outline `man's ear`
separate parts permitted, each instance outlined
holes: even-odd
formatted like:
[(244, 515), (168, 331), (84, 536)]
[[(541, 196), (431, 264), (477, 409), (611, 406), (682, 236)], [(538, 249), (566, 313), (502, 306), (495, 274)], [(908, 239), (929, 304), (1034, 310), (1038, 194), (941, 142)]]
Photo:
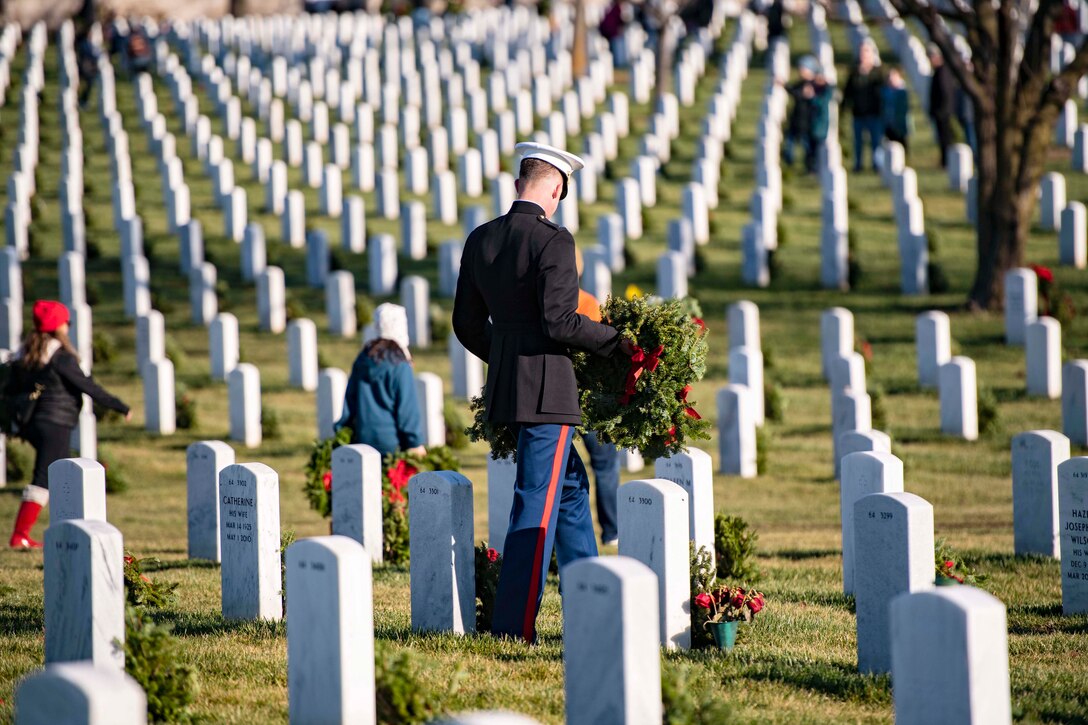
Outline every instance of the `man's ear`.
[(553, 189), (552, 198), (559, 200), (562, 195), (563, 186), (563, 182), (561, 180)]
[(515, 184), (515, 190), (518, 195), (520, 195), (522, 191), (522, 180), (519, 176), (519, 178), (515, 179), (514, 186)]

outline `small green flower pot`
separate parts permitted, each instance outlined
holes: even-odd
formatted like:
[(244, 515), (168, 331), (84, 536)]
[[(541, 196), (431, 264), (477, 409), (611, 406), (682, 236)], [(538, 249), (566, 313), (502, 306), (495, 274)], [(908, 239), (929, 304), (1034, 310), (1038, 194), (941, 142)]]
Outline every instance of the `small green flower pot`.
[(957, 580), (946, 576), (938, 575), (935, 580), (936, 586), (956, 586), (960, 584)]
[(709, 624), (709, 627), (713, 635), (716, 646), (721, 650), (727, 652), (732, 650), (735, 644), (737, 636), (739, 621), (726, 621)]

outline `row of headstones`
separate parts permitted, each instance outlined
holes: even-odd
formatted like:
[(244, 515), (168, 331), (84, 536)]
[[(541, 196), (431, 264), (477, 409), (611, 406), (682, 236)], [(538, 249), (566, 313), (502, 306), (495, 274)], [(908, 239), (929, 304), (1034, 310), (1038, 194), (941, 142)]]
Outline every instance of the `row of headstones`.
[[(1056, 172), (1049, 172), (1044, 174), (1040, 182), (1040, 228), (1057, 232), (1059, 239), (1059, 264), (1084, 269), (1088, 263), (1088, 211), (1081, 201), (1067, 201), (1065, 177)], [(977, 183), (973, 182), (969, 190), (968, 204), (977, 203)], [(971, 219), (974, 224), (977, 219), (977, 211)], [(1082, 129), (1088, 136), (1088, 125)], [(1082, 138), (1081, 146), (1085, 145)], [(971, 198), (972, 192), (975, 198)]]
[[(922, 590), (932, 583), (932, 507), (912, 494), (902, 493), (902, 463), (888, 453), (855, 453), (843, 461), (844, 587), (857, 596), (859, 667), (864, 671), (886, 671), (890, 663), (899, 706), (904, 638), (893, 598), (899, 593)], [(46, 589), (47, 631), (59, 635), (47, 643), (47, 662), (95, 658), (95, 645), (111, 632), (102, 624), (124, 609), (119, 581), (121, 534), (105, 523), (104, 469), (93, 461), (65, 460), (50, 468), (51, 488), (61, 493), (53, 501), (56, 531), (47, 530)], [(687, 539), (697, 536), (691, 526), (713, 510), (709, 456), (698, 452), (659, 462), (658, 474), (678, 478), (681, 486), (663, 478), (629, 483), (620, 492), (621, 555), (646, 562), (657, 584), (657, 596), (643, 600), (644, 626), (633, 631), (660, 630), (660, 642), (681, 648), (691, 640), (683, 604), (688, 597)], [(220, 468), (216, 498), (221, 519), (224, 617), (279, 619), (278, 480), (274, 471), (260, 464), (228, 465), (219, 446), (202, 445), (212, 460), (190, 461), (190, 472)], [(465, 631), (473, 630), (473, 574), (463, 563), (471, 558), (457, 548), (472, 547), (471, 483), (458, 473), (442, 472), (414, 477), (410, 484), (412, 575), (418, 581), (443, 582), (442, 587), (412, 587), (413, 628)], [(369, 570), (367, 551), (380, 551), (380, 464), (377, 453), (365, 447), (345, 446), (334, 453), (334, 502), (355, 491), (361, 496), (347, 504), (358, 517), (357, 540), (372, 526), (370, 547), (344, 543), (336, 547), (354, 551), (351, 568), (308, 567), (316, 572)], [(1088, 489), (1080, 483), (1088, 474), (1088, 457), (1058, 463), (1052, 447), (1046, 469), (1057, 471), (1062, 534), (1073, 548), (1067, 558), (1063, 539), (1063, 600), (1067, 612), (1083, 611), (1088, 586), (1080, 583), (1078, 568), (1085, 562), (1080, 533), (1088, 516)], [(989, 653), (1002, 656), (974, 659), (971, 654), (928, 639), (928, 646), (944, 651), (947, 667), (992, 667), (999, 674), (1008, 660), (1001, 647)], [(313, 591), (317, 581), (294, 587), (292, 582), (305, 573), (289, 549), (288, 576), (289, 601), (314, 599), (327, 613), (328, 598)], [(64, 597), (91, 581), (115, 583), (116, 597), (102, 584), (89, 612)], [(587, 610), (571, 606), (565, 614), (567, 633)], [(69, 658), (61, 648), (80, 642), (84, 650)], [(653, 609), (644, 602), (657, 600), (658, 628), (651, 626)], [(1030, 453), (1015, 469), (1036, 469)], [(976, 594), (937, 592), (937, 596), (979, 598)], [(95, 640), (87, 626), (97, 626), (106, 633)], [(846, 509), (853, 505), (852, 531), (847, 526)], [(712, 524), (702, 521), (704, 533), (712, 542)], [(304, 639), (312, 644), (322, 638), (310, 631)], [(1003, 612), (996, 600), (986, 597), (985, 602)], [(990, 634), (1004, 635), (1003, 621)], [(567, 587), (584, 590), (565, 576)], [(334, 532), (344, 519), (334, 514)], [(326, 620), (302, 615), (300, 621)], [(884, 492), (863, 496), (869, 488)], [(59, 580), (70, 588), (56, 589)]]
[[(904, 295), (923, 295), (929, 292), (928, 265), (928, 238), (925, 231), (925, 215), (923, 202), (918, 192), (918, 183), (916, 171), (905, 163), (905, 151), (901, 143), (886, 140), (880, 150), (881, 179), (891, 190), (900, 264), (900, 288)], [(973, 158), (970, 147), (963, 144), (956, 144), (950, 149), (948, 166), (950, 178), (956, 168), (970, 167)]]
[[(124, 630), (123, 540), (120, 532), (106, 521), (105, 472), (99, 463), (86, 459), (64, 459), (49, 468), (52, 503), (51, 524), (45, 535), (44, 564), (45, 652), (46, 672), (32, 676), (20, 686), (17, 698), (17, 723), (63, 722), (108, 706), (110, 722), (143, 722), (146, 718), (146, 696), (133, 679), (122, 677)], [(299, 541), (286, 551), (287, 585), (289, 594), (288, 671), (291, 719), (360, 717), (373, 723), (373, 613), (370, 577), (371, 561), (363, 545), (342, 535)], [(279, 539), (278, 482), (275, 472), (259, 463), (223, 466), (221, 491), (215, 494), (223, 514), (223, 612), (225, 617), (278, 619), (283, 614), (279, 592), (260, 592), (259, 582), (280, 578), (279, 546), (261, 546)], [(108, 684), (110, 693), (84, 692)], [(224, 443), (211, 448), (223, 458)], [(313, 679), (315, 669), (330, 676)], [(73, 688), (89, 699), (73, 697)], [(330, 600), (340, 604), (329, 613)], [(379, 525), (377, 551), (382, 551)], [(254, 601), (253, 592), (266, 595)], [(338, 626), (329, 628), (329, 616)], [(377, 507), (380, 525), (380, 492)]]

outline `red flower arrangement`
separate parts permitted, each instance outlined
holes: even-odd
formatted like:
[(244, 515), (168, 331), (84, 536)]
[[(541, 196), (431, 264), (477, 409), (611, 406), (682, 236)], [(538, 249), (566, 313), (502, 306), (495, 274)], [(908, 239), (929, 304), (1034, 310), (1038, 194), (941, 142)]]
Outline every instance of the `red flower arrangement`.
[(322, 477), (323, 487), (326, 492), (331, 492), (332, 474), (331, 470), (324, 472)]
[(721, 622), (738, 621), (750, 622), (765, 606), (765, 599), (763, 594), (753, 589), (746, 589), (742, 587), (731, 587), (727, 585), (723, 585), (697, 595), (693, 600), (696, 606), (708, 611), (704, 626)]
[(1053, 271), (1049, 268), (1039, 265), (1031, 265), (1030, 269), (1036, 274), (1038, 291), (1038, 315), (1052, 317), (1060, 322), (1063, 326), (1069, 324), (1076, 317), (1076, 309), (1071, 295), (1061, 290), (1059, 285), (1055, 281)]

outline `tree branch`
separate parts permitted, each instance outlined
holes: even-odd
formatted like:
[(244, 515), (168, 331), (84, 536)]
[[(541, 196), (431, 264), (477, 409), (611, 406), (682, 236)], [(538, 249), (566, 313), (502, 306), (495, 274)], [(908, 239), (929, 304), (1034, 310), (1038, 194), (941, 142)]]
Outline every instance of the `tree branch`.
[(932, 42), (938, 46), (944, 59), (963, 88), (972, 98), (981, 103), (987, 102), (985, 90), (968, 68), (966, 63), (956, 48), (952, 38), (952, 33), (944, 22), (940, 13), (932, 3), (919, 0), (890, 0), (893, 6), (902, 17), (912, 16), (918, 19), (926, 29)]

